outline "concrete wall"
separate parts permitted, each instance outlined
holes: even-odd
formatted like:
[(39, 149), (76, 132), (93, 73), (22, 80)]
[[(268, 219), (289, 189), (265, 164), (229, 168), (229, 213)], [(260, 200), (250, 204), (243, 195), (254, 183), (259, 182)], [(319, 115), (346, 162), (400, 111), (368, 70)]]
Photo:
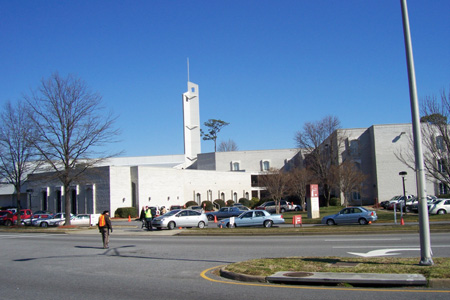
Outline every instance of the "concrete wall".
[(192, 200), (197, 201), (197, 194), (199, 194), (200, 202), (207, 200), (213, 200), (217, 199), (219, 194), (224, 193), (228, 201), (236, 191), (238, 199), (243, 197), (247, 191), (251, 196), (250, 174), (235, 172), (221, 172), (194, 170), (163, 169), (148, 167), (139, 167), (139, 207), (146, 206), (160, 206), (183, 205), (188, 201)]
[(232, 165), (235, 161), (239, 163), (239, 170), (242, 172), (248, 172), (257, 173), (263, 171), (263, 162), (268, 161), (271, 168), (275, 168), (279, 169), (284, 167), (298, 152), (298, 149), (279, 149), (275, 150), (266, 150), (244, 151), (234, 151), (200, 154), (198, 158), (198, 169), (205, 170), (228, 171), (232, 171)]
[[(109, 167), (109, 186), (110, 190), (109, 199), (111, 215), (113, 215), (117, 208), (122, 207), (132, 207), (132, 188), (131, 171), (131, 167)], [(97, 201), (103, 204), (103, 197), (99, 196)], [(102, 212), (101, 210), (98, 210), (98, 214)]]

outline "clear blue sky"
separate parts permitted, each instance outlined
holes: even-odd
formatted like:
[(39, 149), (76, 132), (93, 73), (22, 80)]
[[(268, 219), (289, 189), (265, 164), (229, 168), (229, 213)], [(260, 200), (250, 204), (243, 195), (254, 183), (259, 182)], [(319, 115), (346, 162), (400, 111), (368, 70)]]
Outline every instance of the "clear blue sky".
[[(295, 148), (294, 134), (308, 121), (318, 120), (327, 115), (337, 115), (345, 128), (368, 127), (372, 125), (411, 122), (410, 106), (400, 2), (395, 0), (274, 0), (134, 1), (86, 1), (42, 0), (18, 1), (0, 0), (0, 102), (13, 101), (37, 87), (42, 79), (57, 71), (62, 75), (73, 74), (85, 80), (90, 87), (102, 95), (105, 105), (119, 115), (116, 126), (122, 129), (121, 142), (113, 146), (115, 150), (125, 150), (125, 156), (183, 154), (182, 108), (181, 95), (187, 88), (187, 57), (190, 62), (190, 80), (199, 85), (201, 123), (213, 118), (230, 122), (219, 134), (219, 141), (231, 139), (243, 150)], [(419, 98), (439, 93), (450, 86), (450, 0), (409, 0), (408, 4)], [(202, 141), (202, 152), (213, 152), (213, 142)]]

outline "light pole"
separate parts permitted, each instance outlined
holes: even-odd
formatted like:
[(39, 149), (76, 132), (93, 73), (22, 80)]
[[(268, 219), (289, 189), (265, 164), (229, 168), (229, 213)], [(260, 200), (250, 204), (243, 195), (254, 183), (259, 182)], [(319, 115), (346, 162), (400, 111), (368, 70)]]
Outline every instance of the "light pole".
[(423, 158), (422, 144), (422, 140), (420, 128), (420, 120), (417, 96), (417, 91), (413, 56), (408, 13), (406, 0), (401, 0), (401, 6), (403, 26), (407, 63), (409, 87), (410, 91), (410, 99), (411, 111), (413, 122), (412, 122), (414, 142), (415, 164), (417, 188), (418, 193), (417, 193), (419, 204), (419, 222), (420, 242), (421, 256), (420, 265), (428, 266), (433, 265), (433, 262), (431, 252), (430, 231), (426, 198), (426, 191), (425, 174)]
[[(402, 171), (398, 174), (402, 177), (403, 191), (403, 200), (405, 209), (405, 213), (406, 211), (406, 200), (405, 183), (405, 177), (407, 174), (407, 172), (406, 171)], [(401, 222), (402, 226), (404, 224), (403, 217), (403, 204), (401, 203), (400, 202), (401, 212)]]

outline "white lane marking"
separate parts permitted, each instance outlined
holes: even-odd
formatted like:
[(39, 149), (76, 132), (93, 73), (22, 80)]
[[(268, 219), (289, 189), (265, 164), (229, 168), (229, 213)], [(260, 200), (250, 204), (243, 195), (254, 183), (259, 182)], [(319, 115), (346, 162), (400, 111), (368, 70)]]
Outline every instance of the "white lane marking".
[[(334, 246), (331, 248), (336, 249), (347, 249), (349, 248), (354, 249), (373, 248), (381, 248), (396, 249), (400, 249), (398, 248), (392, 248), (392, 245), (388, 245), (366, 246), (353, 246), (349, 245), (347, 246)], [(450, 247), (450, 245), (431, 245), (432, 248), (445, 248)], [(418, 247), (417, 244), (415, 245), (405, 245), (401, 247), (410, 248), (416, 248)]]
[(356, 239), (326, 239), (323, 241), (332, 242), (349, 242), (366, 241), (398, 241), (402, 239), (391, 238), (389, 239), (360, 239), (354, 238)]
[(419, 248), (398, 248), (396, 249), (385, 249), (373, 250), (366, 253), (348, 252), (347, 253), (352, 255), (364, 257), (370, 257), (383, 256), (387, 256), (398, 255), (402, 253), (391, 253), (389, 252), (400, 251), (418, 251), (421, 249)]

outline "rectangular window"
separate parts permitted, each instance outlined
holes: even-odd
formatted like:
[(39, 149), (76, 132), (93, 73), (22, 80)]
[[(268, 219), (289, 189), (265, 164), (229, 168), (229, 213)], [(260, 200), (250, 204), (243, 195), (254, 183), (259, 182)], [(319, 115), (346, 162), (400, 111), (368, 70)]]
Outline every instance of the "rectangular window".
[(436, 139), (436, 148), (441, 151), (444, 151), (444, 143), (443, 136), (437, 136)]
[(446, 194), (448, 193), (448, 189), (446, 185), (442, 183), (439, 183), (439, 192), (442, 196), (442, 194)]
[(353, 200), (361, 200), (361, 196), (359, 192), (353, 192), (352, 196), (353, 198)]
[(441, 172), (445, 172), (446, 168), (445, 161), (444, 159), (439, 159), (438, 162), (438, 171)]

